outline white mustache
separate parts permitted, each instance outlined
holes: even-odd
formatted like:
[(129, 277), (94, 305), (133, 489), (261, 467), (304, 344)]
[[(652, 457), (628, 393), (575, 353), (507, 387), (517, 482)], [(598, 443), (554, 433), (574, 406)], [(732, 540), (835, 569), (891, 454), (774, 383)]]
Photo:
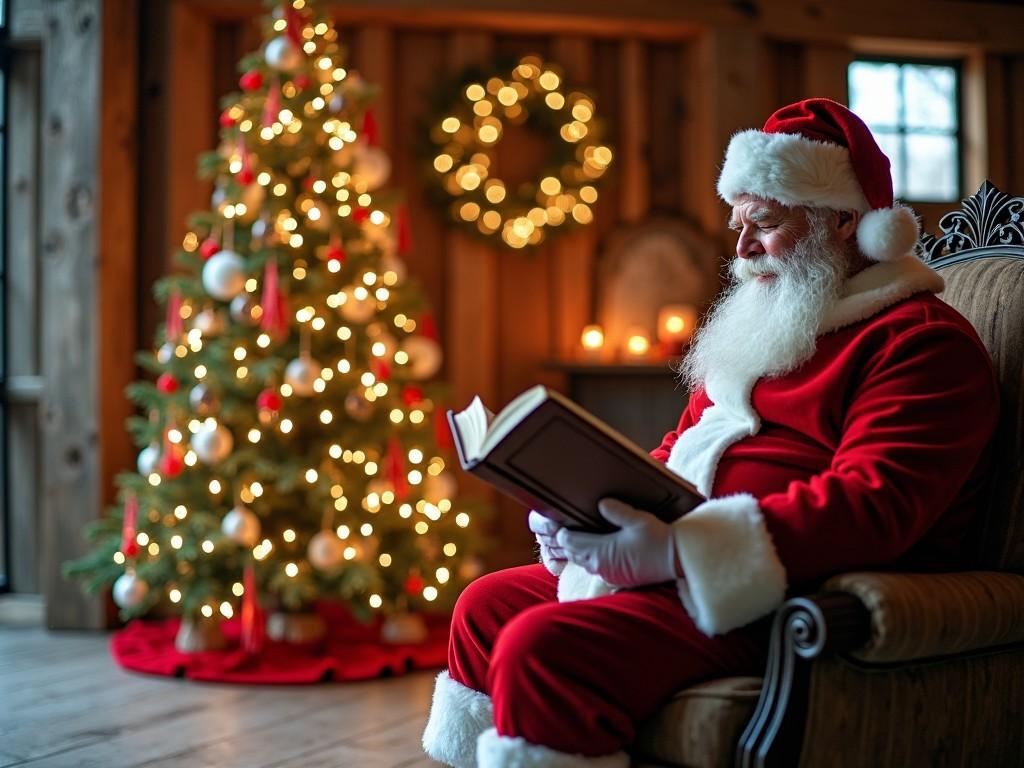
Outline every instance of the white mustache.
[(755, 279), (763, 275), (770, 274), (780, 275), (788, 269), (784, 261), (769, 255), (746, 258), (736, 257), (730, 266), (731, 273), (738, 281), (745, 282)]

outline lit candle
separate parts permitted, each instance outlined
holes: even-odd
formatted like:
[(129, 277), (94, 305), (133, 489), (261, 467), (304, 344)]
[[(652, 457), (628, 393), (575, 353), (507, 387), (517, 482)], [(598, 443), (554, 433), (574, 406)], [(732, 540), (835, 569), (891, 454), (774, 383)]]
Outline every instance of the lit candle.
[(666, 305), (659, 310), (657, 329), (659, 344), (662, 354), (669, 356), (681, 354), (684, 346), (690, 341), (697, 319), (697, 309), (691, 305)]
[(596, 359), (600, 357), (604, 346), (604, 334), (600, 325), (592, 324), (584, 327), (581, 336), (581, 344), (585, 357), (589, 359)]
[(650, 351), (650, 341), (645, 331), (638, 329), (631, 329), (627, 335), (626, 348), (626, 357), (635, 360), (641, 360), (646, 358)]

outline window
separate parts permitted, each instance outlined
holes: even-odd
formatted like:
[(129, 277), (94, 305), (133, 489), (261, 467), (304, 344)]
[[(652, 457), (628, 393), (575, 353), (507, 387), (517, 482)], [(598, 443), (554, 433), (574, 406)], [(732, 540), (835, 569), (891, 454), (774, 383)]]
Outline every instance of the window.
[(862, 59), (852, 62), (848, 71), (850, 108), (866, 122), (881, 148), (891, 161), (895, 196), (900, 199), (921, 202), (939, 202), (958, 201), (961, 196), (961, 170), (960, 79), (959, 66), (954, 62), (929, 62)]

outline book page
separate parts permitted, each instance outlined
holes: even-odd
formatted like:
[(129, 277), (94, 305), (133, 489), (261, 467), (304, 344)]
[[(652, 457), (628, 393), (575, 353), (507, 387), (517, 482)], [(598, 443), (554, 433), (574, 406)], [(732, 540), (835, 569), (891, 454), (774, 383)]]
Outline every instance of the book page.
[(480, 448), (480, 456), (485, 456), (530, 413), (549, 397), (546, 388), (542, 385), (538, 385), (529, 389), (514, 399), (503, 409), (498, 414), (489, 425), (486, 436)]
[(462, 411), (453, 414), (466, 459), (472, 461), (480, 458), (482, 454), (481, 448), (488, 430), (488, 426), (495, 419), (494, 415), (482, 402), (479, 396), (475, 396), (469, 405)]

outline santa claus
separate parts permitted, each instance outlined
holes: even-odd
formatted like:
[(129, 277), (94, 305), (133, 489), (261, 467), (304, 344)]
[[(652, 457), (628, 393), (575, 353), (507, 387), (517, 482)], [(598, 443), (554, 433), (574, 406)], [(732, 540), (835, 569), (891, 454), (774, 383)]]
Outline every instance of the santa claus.
[(613, 499), (602, 500), (599, 512), (620, 528), (609, 535), (569, 531), (532, 511), (529, 521), (539, 543), (542, 563), (487, 574), (464, 590), (453, 615), (448, 669), (439, 675), (423, 743), (428, 755), (454, 766), (626, 766), (635, 723), (653, 713), (673, 692), (697, 681), (720, 676), (762, 673), (769, 616), (786, 596), (837, 572), (856, 568), (949, 569), (958, 561), (971, 515), (978, 506), (997, 409), (997, 391), (988, 353), (967, 320), (935, 296), (944, 281), (914, 254), (918, 225), (910, 209), (894, 204), (889, 162), (860, 118), (833, 100), (811, 99), (779, 109), (760, 130), (741, 131), (729, 144), (717, 192), (732, 207), (730, 225), (738, 234), (731, 284), (711, 310), (680, 370), (692, 394), (679, 422), (652, 455), (697, 486), (709, 499), (672, 525)]

